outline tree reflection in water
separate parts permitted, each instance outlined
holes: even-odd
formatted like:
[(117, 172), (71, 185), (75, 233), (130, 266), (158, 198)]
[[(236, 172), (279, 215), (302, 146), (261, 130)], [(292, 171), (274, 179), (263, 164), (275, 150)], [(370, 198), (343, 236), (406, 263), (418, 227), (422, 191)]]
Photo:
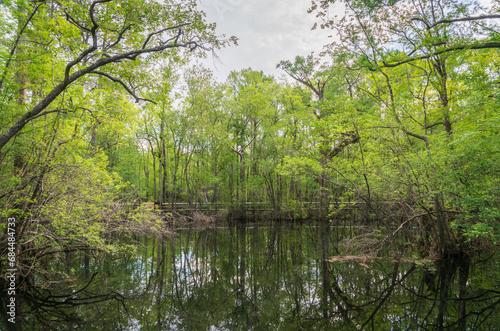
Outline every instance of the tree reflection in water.
[(497, 330), (500, 320), (496, 310), (500, 297), (499, 266), (494, 258), (478, 261), (464, 257), (434, 265), (427, 263), (400, 263), (382, 259), (363, 264), (353, 263), (327, 262), (328, 258), (335, 254), (340, 229), (324, 226), (260, 226), (181, 230), (169, 243), (145, 238), (143, 247), (136, 256), (125, 260), (96, 263), (88, 262), (85, 257), (73, 258), (73, 268), (85, 284), (85, 275), (97, 273), (95, 279), (86, 290), (95, 293), (117, 292), (125, 300), (111, 300), (92, 305), (37, 307), (36, 313), (24, 304), (25, 312), (19, 319), (27, 329), (144, 330), (359, 330)]

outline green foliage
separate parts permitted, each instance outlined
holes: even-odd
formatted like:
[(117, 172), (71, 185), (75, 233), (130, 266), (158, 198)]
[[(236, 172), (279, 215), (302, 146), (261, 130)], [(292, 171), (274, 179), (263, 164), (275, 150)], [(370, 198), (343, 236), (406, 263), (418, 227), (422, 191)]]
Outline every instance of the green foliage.
[[(387, 227), (414, 226), (427, 248), (443, 246), (458, 238), (499, 241), (500, 201), (500, 136), (498, 52), (488, 45), (497, 38), (497, 28), (476, 18), (467, 21), (460, 18), (477, 14), (475, 7), (461, 1), (440, 13), (423, 2), (421, 8), (406, 6), (403, 1), (351, 1), (346, 16), (323, 23), (326, 28), (335, 25), (342, 33), (337, 44), (330, 45), (328, 57), (300, 56), (277, 65), (296, 81), (290, 84), (249, 68), (233, 73), (221, 84), (208, 69), (188, 62), (193, 59), (177, 48), (123, 59), (77, 79), (69, 85), (39, 113), (34, 114), (19, 133), (10, 138), (0, 154), (0, 198), (2, 220), (13, 215), (23, 223), (23, 240), (35, 244), (26, 253), (50, 247), (46, 255), (58, 256), (65, 250), (93, 250), (119, 254), (130, 247), (109, 239), (115, 237), (131, 238), (131, 232), (163, 234), (165, 229), (156, 214), (128, 207), (132, 201), (216, 205), (227, 211), (247, 204), (271, 206), (273, 212), (301, 219), (316, 211), (318, 217), (341, 218), (355, 206), (366, 222), (375, 220)], [(149, 33), (181, 24), (182, 36), (217, 49), (224, 45), (192, 1), (145, 1), (105, 2), (95, 5), (93, 16), (89, 13), (90, 7), (74, 1), (38, 2), (3, 2), (0, 22), (0, 133), (5, 134), (30, 109), (35, 109), (66, 76), (118, 54), (143, 48)], [(157, 46), (181, 30), (175, 29), (151, 35), (149, 47)], [(97, 49), (79, 58), (91, 45), (93, 20), (99, 23)], [(313, 8), (322, 18), (332, 1), (314, 1)]]
[[(134, 207), (139, 199), (150, 200), (153, 180), (148, 148), (136, 138), (147, 109), (142, 98), (155, 99), (157, 105), (167, 106), (175, 66), (186, 62), (193, 56), (203, 56), (203, 52), (184, 52), (180, 48), (192, 51), (199, 45), (215, 50), (228, 44), (228, 39), (222, 39), (214, 33), (215, 26), (205, 21), (205, 14), (197, 10), (196, 1), (106, 1), (86, 2), (66, 0), (62, 1), (3, 1), (0, 6), (0, 172), (0, 242), (0, 275), (6, 274), (6, 219), (13, 216), (16, 220), (18, 278), (37, 280), (25, 283), (19, 290), (28, 292), (36, 288), (51, 289), (51, 278), (58, 278), (54, 267), (72, 252), (81, 251), (95, 256), (103, 254), (122, 254), (133, 248), (130, 239), (137, 234), (165, 235), (167, 231), (158, 214), (149, 210)], [(155, 81), (162, 93), (155, 93), (151, 81)]]

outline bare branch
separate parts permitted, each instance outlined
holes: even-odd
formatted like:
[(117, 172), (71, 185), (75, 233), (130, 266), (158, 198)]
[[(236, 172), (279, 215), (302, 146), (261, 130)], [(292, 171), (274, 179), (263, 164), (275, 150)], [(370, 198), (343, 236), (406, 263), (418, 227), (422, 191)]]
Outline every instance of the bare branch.
[(415, 219), (416, 218), (428, 215), (431, 215), (435, 213), (433, 212), (428, 212), (417, 215), (413, 215), (415, 216), (411, 217), (402, 223), (400, 225), (393, 233), (392, 236), (396, 235), (397, 232), (402, 229), (405, 224)]
[(428, 125), (424, 128), (428, 129), (438, 125), (444, 125), (444, 122), (440, 121), (442, 122), (438, 122), (431, 124)]
[(234, 152), (242, 157), (243, 157), (244, 153), (246, 149), (254, 141), (255, 137), (255, 135), (244, 147), (242, 146), (238, 149), (233, 148), (227, 141), (226, 143)]
[(459, 22), (472, 21), (482, 20), (489, 19), (496, 19), (500, 18), (500, 15), (483, 15), (479, 16), (476, 16), (466, 17), (454, 19), (446, 19), (438, 21), (431, 25), (427, 25), (427, 29), (430, 29), (436, 27), (437, 25), (444, 24)]
[(238, 150), (234, 148), (227, 142), (225, 143), (230, 147), (232, 151), (239, 155), (241, 155), (239, 150)]
[[(175, 26), (166, 28), (155, 32), (150, 33), (147, 37), (143, 44), (142, 49), (145, 49), (151, 38), (156, 35), (170, 30), (179, 29), (184, 26), (192, 24), (190, 23), (184, 23)], [(182, 30), (179, 30), (177, 37), (177, 38), (182, 34)], [(176, 41), (177, 43), (177, 39), (175, 39)]]
[(247, 147), (248, 149), (248, 146), (252, 143), (255, 138), (255, 136), (254, 136), (243, 149), (244, 151)]
[(79, 23), (65, 10), (64, 12), (66, 16), (66, 20), (71, 24), (75, 26), (81, 30), (86, 32), (91, 33), (91, 30), (87, 28)]
[(149, 99), (143, 98), (138, 97), (132, 90), (132, 89), (127, 86), (121, 79), (117, 78), (114, 77), (106, 73), (99, 71), (94, 70), (89, 73), (91, 74), (95, 74), (103, 76), (114, 82), (118, 83), (123, 86), (126, 91), (133, 97), (135, 98), (136, 102), (138, 102), (141, 100), (149, 102), (156, 104), (157, 103)]
[(118, 44), (121, 40), (124, 34), (127, 30), (131, 28), (131, 26), (133, 25), (129, 24), (120, 32), (115, 42), (105, 49), (103, 50), (105, 51), (112, 48)]
[[(460, 45), (454, 46), (424, 55), (409, 58), (405, 60), (393, 63), (389, 63), (383, 62), (383, 65), (377, 65), (380, 67), (384, 67), (388, 68), (395, 67), (415, 61), (428, 59), (434, 56), (443, 54), (459, 50), (474, 50), (485, 49), (500, 48), (500, 42), (487, 42), (483, 44), (465, 45)], [(372, 72), (377, 69), (369, 68)]]
[(401, 125), (401, 130), (406, 134), (415, 138), (417, 138), (424, 141), (427, 145), (428, 144), (428, 140), (425, 136), (414, 133), (406, 129), (402, 126)]
[(30, 121), (34, 119), (38, 118), (51, 113), (60, 113), (67, 114), (68, 109), (56, 109), (52, 110), (46, 111), (39, 113), (39, 114), (28, 119)]
[(427, 21), (423, 19), (418, 17), (415, 17), (410, 20), (415, 21), (419, 21), (425, 24), (428, 30), (429, 28), (430, 30), (430, 26), (431, 26)]

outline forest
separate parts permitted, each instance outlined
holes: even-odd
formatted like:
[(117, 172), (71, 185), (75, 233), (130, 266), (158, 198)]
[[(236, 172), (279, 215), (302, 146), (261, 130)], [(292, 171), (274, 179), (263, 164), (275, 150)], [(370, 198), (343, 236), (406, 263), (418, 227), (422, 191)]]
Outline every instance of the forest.
[[(10, 258), (15, 256), (16, 294), (31, 297), (36, 310), (51, 302), (51, 287), (61, 285), (69, 272), (53, 267), (83, 253), (85, 266), (106, 255), (118, 258), (136, 250), (141, 244), (132, 240), (140, 236), (168, 238), (177, 219), (219, 221), (234, 225), (269, 220), (291, 223), (310, 221), (337, 226), (348, 221), (371, 228), (345, 249), (351, 254), (375, 254), (386, 249), (391, 257), (400, 258), (408, 249), (416, 259), (445, 260), (497, 249), (500, 237), (500, 9), (498, 1), (436, 0), (312, 0), (308, 14), (316, 17), (315, 29), (330, 29), (336, 37), (326, 41), (322, 54), (298, 55), (275, 64), (288, 79), (279, 78), (250, 68), (232, 72), (223, 82), (197, 60), (238, 45), (238, 36), (220, 35), (194, 0), (117, 0), (12, 1), (0, 1), (0, 288), (7, 293), (9, 271), (15, 268)], [(186, 217), (174, 209), (180, 204), (195, 212)], [(333, 16), (332, 7), (340, 6), (343, 10)]]

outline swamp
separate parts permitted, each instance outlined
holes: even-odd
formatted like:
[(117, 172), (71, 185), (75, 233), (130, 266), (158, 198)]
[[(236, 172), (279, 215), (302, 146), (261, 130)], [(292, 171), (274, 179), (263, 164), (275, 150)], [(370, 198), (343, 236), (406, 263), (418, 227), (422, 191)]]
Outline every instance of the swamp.
[[(329, 257), (339, 249), (339, 239), (351, 237), (365, 229), (352, 229), (327, 225), (320, 226), (308, 224), (286, 225), (276, 223), (267, 225), (178, 229), (174, 238), (164, 241), (146, 237), (139, 239), (141, 250), (121, 260), (92, 262), (85, 267), (84, 258), (75, 256), (69, 264), (63, 263), (53, 267), (73, 269), (73, 278), (62, 282), (59, 287), (60, 293), (45, 298), (39, 303), (40, 310), (31, 312), (24, 323), (26, 329), (71, 330), (292, 330), (430, 330), (495, 330), (500, 322), (498, 306), (500, 299), (500, 266), (494, 260), (490, 252), (472, 259), (466, 257), (435, 263), (429, 260), (421, 260), (359, 257), (342, 261), (330, 261)], [(30, 303), (27, 310), (38, 308)]]
[[(500, 273), (500, 2), (496, 0), (213, 0), (0, 0), (0, 330), (495, 330), (499, 330)], [(226, 61), (228, 74), (210, 65)]]

